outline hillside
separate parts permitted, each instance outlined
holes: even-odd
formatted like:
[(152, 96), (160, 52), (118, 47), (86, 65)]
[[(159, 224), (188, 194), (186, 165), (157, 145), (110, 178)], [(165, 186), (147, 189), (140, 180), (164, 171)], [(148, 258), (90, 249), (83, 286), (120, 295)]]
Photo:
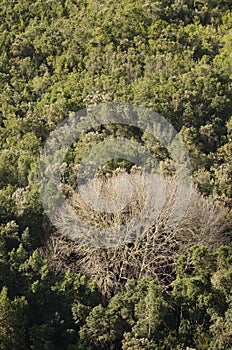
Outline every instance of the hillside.
[[(182, 0), (118, 0), (61, 0), (2, 0), (0, 8), (0, 238), (0, 350), (77, 350), (104, 349), (141, 350), (232, 349), (231, 301), (232, 263), (231, 239), (232, 167), (232, 5), (230, 0), (208, 0), (204, 1)], [(100, 163), (93, 187), (82, 193), (88, 197), (94, 186), (109, 200), (106, 209), (103, 201), (91, 208), (82, 202), (77, 171), (91, 155)], [(74, 225), (69, 211), (58, 212), (58, 227), (52, 221), (45, 207), (59, 202), (61, 188), (75, 214), (79, 215), (85, 224), (96, 227), (98, 231), (93, 231)], [(173, 150), (173, 144), (161, 140), (159, 132), (152, 134), (145, 123), (148, 111), (154, 111), (158, 121), (152, 120), (154, 128), (161, 125), (177, 134), (183, 142), (183, 148)], [(177, 163), (183, 169), (188, 159), (188, 179), (193, 185), (192, 190), (175, 201), (179, 186)], [(90, 124), (71, 142), (73, 130), (86, 121), (88, 116), (95, 118), (99, 105), (107, 116), (106, 123)], [(137, 215), (141, 220), (125, 227), (126, 239), (117, 241), (116, 236), (104, 238), (108, 229), (119, 228), (117, 232), (122, 235), (124, 224)], [(145, 164), (150, 173), (148, 180), (141, 172), (141, 164), (147, 154), (155, 159), (153, 164), (149, 159)], [(52, 140), (46, 150), (47, 141), (61, 125), (64, 137)], [(124, 207), (121, 211), (114, 209), (114, 187)], [(181, 205), (182, 199), (185, 204), (180, 219), (172, 209), (175, 204)], [(42, 169), (47, 175), (43, 177), (46, 195), (42, 198), (39, 178)], [(52, 182), (57, 170), (63, 180), (59, 190)], [(119, 141), (123, 139), (125, 158), (115, 151)], [(44, 170), (41, 161), (47, 150), (49, 163)], [(151, 204), (156, 192), (160, 199), (154, 209)], [(64, 154), (61, 145), (70, 141), (69, 149)], [(125, 202), (131, 185), (133, 189), (129, 204)], [(127, 123), (116, 114), (121, 107)], [(152, 177), (157, 166), (160, 177)], [(166, 187), (166, 197), (162, 199), (162, 187)], [(111, 123), (109, 118), (117, 116), (118, 122)], [(143, 208), (148, 195), (150, 206)], [(151, 178), (158, 182), (153, 189)], [(94, 194), (90, 200), (92, 206), (95, 199)], [(64, 227), (70, 221), (73, 226)]]

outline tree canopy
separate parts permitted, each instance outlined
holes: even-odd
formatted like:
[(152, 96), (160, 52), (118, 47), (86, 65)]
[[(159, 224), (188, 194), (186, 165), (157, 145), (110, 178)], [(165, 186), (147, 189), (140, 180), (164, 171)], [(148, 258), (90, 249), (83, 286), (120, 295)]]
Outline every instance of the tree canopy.
[[(2, 0), (0, 13), (0, 350), (73, 350), (108, 349), (137, 350), (196, 349), (229, 350), (232, 346), (232, 293), (231, 207), (232, 189), (232, 5), (230, 0), (146, 0), (106, 0), (102, 1), (88, 0)], [(188, 212), (172, 235), (164, 236), (162, 226), (166, 216), (156, 222), (151, 230), (133, 244), (115, 249), (88, 249), (61, 236), (51, 224), (43, 209), (38, 188), (38, 165), (43, 146), (51, 131), (70, 114), (101, 102), (123, 102), (148, 107), (160, 114), (175, 127), (189, 152), (195, 188)], [(71, 146), (65, 157), (62, 173), (64, 187), (68, 194), (76, 187), (75, 169), (91, 148), (100, 141), (120, 137), (138, 141), (156, 157), (164, 174), (168, 177), (173, 175), (173, 163), (168, 151), (151, 135), (136, 128), (120, 125), (109, 125), (84, 133)], [(120, 159), (112, 159), (104, 164), (98, 174), (101, 179), (113, 178), (119, 168), (132, 175), (134, 163)], [(106, 218), (85, 210), (88, 219), (102, 224)]]

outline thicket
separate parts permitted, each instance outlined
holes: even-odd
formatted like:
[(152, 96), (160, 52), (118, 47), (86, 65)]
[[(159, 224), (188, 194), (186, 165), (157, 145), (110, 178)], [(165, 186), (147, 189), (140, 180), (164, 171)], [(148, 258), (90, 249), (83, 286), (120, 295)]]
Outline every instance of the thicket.
[[(231, 277), (231, 234), (232, 150), (231, 146), (232, 128), (232, 19), (230, 0), (183, 1), (173, 0), (152, 1), (132, 0), (111, 1), (57, 0), (2, 0), (0, 8), (0, 322), (0, 350), (127, 349), (185, 349), (191, 347), (198, 349), (231, 349)], [(162, 246), (162, 230), (158, 220), (147, 234), (132, 244), (110, 250), (86, 248), (59, 235), (51, 225), (42, 208), (37, 181), (39, 159), (43, 145), (50, 132), (70, 113), (100, 102), (125, 102), (149, 107), (159, 113), (171, 123), (181, 135), (189, 151), (195, 184), (202, 195), (196, 193), (187, 215), (173, 233), (178, 239)], [(111, 135), (137, 140), (155, 154), (165, 175), (172, 176), (173, 166), (167, 152), (152, 136), (132, 128), (126, 129), (121, 126), (106, 125), (99, 130), (94, 130), (81, 136), (72, 146), (65, 159), (64, 187), (75, 188), (75, 167), (85, 156), (90, 148)], [(118, 167), (124, 168), (130, 173), (133, 164), (115, 159), (106, 163), (99, 173), (104, 177), (110, 177)], [(194, 238), (186, 242), (181, 239), (180, 232), (188, 232)], [(166, 260), (170, 247), (175, 254)], [(181, 249), (172, 249), (176, 242)]]

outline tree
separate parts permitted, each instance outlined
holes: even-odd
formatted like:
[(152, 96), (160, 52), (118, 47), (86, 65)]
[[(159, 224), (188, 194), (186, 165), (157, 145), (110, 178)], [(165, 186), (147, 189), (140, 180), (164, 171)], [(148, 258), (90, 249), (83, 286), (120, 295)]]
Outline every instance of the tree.
[(27, 348), (26, 328), (27, 324), (27, 320), (28, 304), (25, 297), (17, 298), (11, 301), (7, 295), (7, 288), (3, 287), (0, 294), (0, 349), (3, 350), (11, 349), (14, 350), (26, 350)]
[[(126, 237), (133, 237), (129, 244), (117, 241), (117, 235), (109, 237), (109, 243), (116, 242), (115, 246), (107, 245), (104, 249), (95, 247), (98, 243), (97, 237), (89, 232), (89, 244), (73, 241), (69, 239), (70, 232), (67, 232), (66, 222), (71, 219), (70, 215), (77, 215), (82, 221), (100, 228), (109, 227), (113, 229), (120, 227), (118, 233), (120, 238), (122, 234), (121, 224), (132, 221), (134, 216), (139, 214), (143, 209), (145, 177), (137, 172), (129, 174), (120, 171), (119, 175), (115, 174), (111, 179), (96, 179), (94, 188), (101, 188), (101, 194), (105, 193), (105, 198), (110, 198), (115, 184), (125, 178), (130, 181), (134, 189), (133, 197), (121, 212), (107, 213), (90, 209), (77, 192), (71, 198), (70, 203), (73, 207), (74, 213), (62, 211), (59, 216), (60, 229), (67, 238), (63, 238), (58, 234), (51, 236), (44, 253), (51, 265), (63, 268), (71, 267), (75, 271), (81, 271), (91, 279), (96, 280), (101, 291), (108, 297), (122, 288), (127, 280), (132, 278), (139, 279), (146, 276), (157, 277), (162, 284), (166, 286), (173, 281), (175, 261), (189, 247), (193, 245), (204, 245), (213, 251), (224, 242), (229, 242), (230, 222), (228, 212), (218, 204), (203, 198), (195, 188), (192, 192), (189, 206), (184, 216), (175, 228), (164, 234), (164, 227), (169, 217), (175, 197), (176, 189), (174, 180), (167, 181), (168, 191), (164, 205), (157, 219), (152, 222), (149, 229), (140, 235), (138, 226), (131, 225)], [(73, 240), (81, 239), (84, 233), (76, 231)], [(153, 216), (149, 210), (142, 215)], [(93, 190), (87, 187), (88, 195)], [(106, 236), (103, 244), (107, 244)]]

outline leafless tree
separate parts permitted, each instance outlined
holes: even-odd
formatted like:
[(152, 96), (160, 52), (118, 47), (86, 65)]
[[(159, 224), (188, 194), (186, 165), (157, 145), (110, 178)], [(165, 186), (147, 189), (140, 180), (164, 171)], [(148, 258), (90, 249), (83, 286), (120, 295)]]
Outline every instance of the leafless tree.
[[(210, 250), (214, 250), (219, 246), (228, 242), (231, 231), (231, 213), (219, 204), (205, 198), (193, 186), (189, 203), (184, 215), (176, 226), (168, 231), (166, 227), (174, 205), (177, 188), (177, 183), (175, 179), (166, 179), (166, 196), (159, 214), (148, 228), (142, 234), (136, 231), (142, 228), (136, 224), (126, 227), (132, 232), (127, 232), (128, 239), (124, 244), (112, 245), (101, 247), (94, 245), (76, 242), (59, 232), (50, 236), (42, 252), (43, 257), (47, 258), (49, 263), (58, 273), (69, 268), (74, 271), (84, 273), (90, 280), (96, 280), (103, 294), (108, 297), (122, 288), (128, 279), (139, 279), (146, 276), (157, 278), (165, 288), (173, 281), (175, 266), (178, 257), (184, 253), (188, 247), (195, 245), (206, 245)], [(85, 203), (80, 193), (72, 194), (69, 199), (75, 214), (88, 224), (97, 226), (100, 230), (106, 228), (117, 228), (116, 232), (120, 233), (120, 228), (128, 220), (142, 212), (145, 201), (145, 179), (142, 173), (136, 172), (131, 174), (122, 173), (116, 174), (113, 179), (97, 179), (94, 184), (104, 198), (114, 198), (115, 181), (119, 181), (118, 188), (122, 191), (122, 185), (129, 181), (134, 187), (133, 193), (128, 204), (121, 196), (122, 211), (98, 211)], [(60, 221), (65, 225), (69, 212), (62, 211), (60, 215)], [(145, 215), (153, 215), (149, 208)]]

